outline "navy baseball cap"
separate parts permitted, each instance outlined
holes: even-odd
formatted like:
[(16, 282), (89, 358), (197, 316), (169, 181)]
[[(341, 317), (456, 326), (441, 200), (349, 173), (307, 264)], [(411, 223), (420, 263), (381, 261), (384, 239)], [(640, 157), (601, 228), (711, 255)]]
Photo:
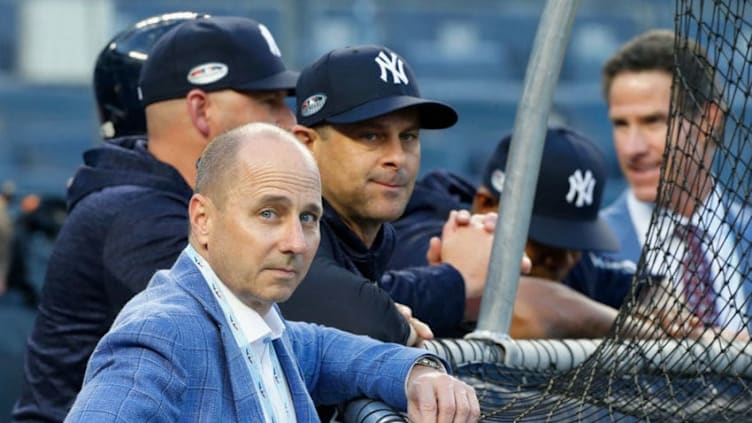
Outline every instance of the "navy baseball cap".
[(336, 49), (326, 54), (309, 66), (302, 70), (296, 87), (297, 105), (297, 120), (300, 124), (310, 127), (325, 123), (336, 124), (345, 124), (358, 122), (410, 107), (418, 109), (421, 128), (436, 129), (448, 128), (455, 124), (458, 118), (454, 109), (447, 104), (421, 98), (416, 79), (408, 63), (401, 57), (386, 47), (374, 45), (363, 45)]
[(280, 51), (272, 35), (265, 26), (249, 18), (237, 17), (209, 17), (204, 19), (192, 20), (179, 25), (164, 34), (154, 46), (142, 68), (139, 81), (139, 91), (144, 106), (155, 102), (184, 97), (190, 90), (197, 88), (208, 92), (229, 89), (241, 91), (262, 90), (288, 90), (292, 96), (299, 73), (287, 70), (282, 60)]
[[(597, 147), (583, 135), (566, 127), (552, 127), (547, 130), (543, 151), (528, 235), (531, 239), (542, 244), (565, 249), (601, 251), (616, 251), (621, 247), (618, 239), (605, 221), (598, 216), (606, 180), (607, 170), (603, 155)], [(488, 163), (482, 180), (484, 185), (498, 200), (502, 189), (511, 139), (511, 133), (502, 138)]]

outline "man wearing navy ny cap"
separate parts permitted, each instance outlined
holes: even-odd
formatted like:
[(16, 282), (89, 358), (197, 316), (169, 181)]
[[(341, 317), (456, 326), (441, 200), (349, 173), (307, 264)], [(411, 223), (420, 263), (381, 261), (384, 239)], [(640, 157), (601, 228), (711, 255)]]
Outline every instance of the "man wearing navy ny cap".
[[(167, 31), (149, 51), (134, 51), (133, 57), (148, 56), (140, 74), (140, 90), (145, 108), (148, 136), (140, 136), (117, 138), (85, 153), (83, 166), (76, 172), (68, 191), (69, 215), (51, 256), (38, 316), (28, 344), (25, 369), (26, 387), (14, 411), (14, 420), (62, 421), (81, 386), (87, 361), (99, 339), (103, 336), (124, 304), (144, 288), (156, 270), (170, 267), (187, 244), (188, 224), (187, 208), (195, 182), (196, 162), (209, 141), (222, 132), (249, 122), (268, 122), (289, 130), (295, 118), (283, 100), (294, 90), (298, 73), (286, 70), (274, 39), (265, 26), (247, 18), (196, 15)], [(154, 37), (154, 22), (135, 25), (133, 37)]]
[[(559, 127), (547, 129), (531, 218), (526, 249), (534, 262), (531, 275), (560, 281), (581, 257), (582, 250), (614, 251), (619, 249), (618, 240), (604, 221), (597, 217), (606, 180), (606, 168), (602, 154), (595, 145), (578, 133), (568, 128)], [(483, 210), (498, 208), (511, 142), (511, 133), (502, 138), (486, 166), (481, 185), (476, 192), (473, 201), (473, 208)]]
[[(529, 275), (546, 279), (561, 281), (594, 299), (615, 307), (619, 307), (629, 287), (635, 268), (632, 262), (605, 262), (590, 252), (613, 252), (619, 249), (619, 241), (608, 225), (598, 214), (605, 186), (607, 170), (602, 154), (595, 145), (581, 134), (569, 128), (558, 127), (547, 130), (526, 247), (526, 251), (534, 265)], [(507, 135), (499, 143), (485, 170), (482, 184), (474, 195), (473, 210), (480, 212), (498, 209), (511, 140), (511, 135)]]
[[(560, 281), (596, 301), (618, 308), (629, 288), (634, 267), (631, 263), (606, 262), (590, 252), (612, 251), (618, 248), (616, 237), (598, 216), (607, 173), (602, 155), (593, 143), (580, 134), (566, 127), (552, 127), (547, 130), (526, 247), (526, 253), (532, 262), (531, 278), (521, 277), (514, 313), (528, 310), (532, 313), (528, 320), (540, 322), (531, 326), (523, 317), (512, 321), (511, 336), (520, 337), (596, 336), (609, 328), (613, 316), (580, 295), (558, 286), (540, 283), (539, 279)], [(456, 175), (443, 171), (433, 171), (419, 181), (403, 216), (394, 223), (397, 233), (397, 247), (389, 266), (398, 269), (427, 264), (426, 251), (430, 239), (441, 235), (443, 221), (452, 209), (469, 208), (475, 213), (484, 213), (498, 209), (511, 140), (510, 133), (502, 138), (486, 166), (480, 186), (476, 189), (471, 183)], [(548, 309), (568, 309), (572, 311), (563, 320), (560, 314), (548, 315)], [(583, 321), (600, 322), (589, 327)], [(536, 327), (549, 328), (543, 332), (535, 331)]]
[(394, 301), (411, 307), (413, 315), (429, 324), (438, 336), (448, 336), (465, 319), (472, 318), (477, 311), (466, 307), (466, 302), (478, 301), (483, 288), (488, 262), (488, 255), (471, 253), (470, 245), (491, 247), (492, 236), (481, 228), (468, 227), (463, 236), (442, 251), (443, 264), (399, 271), (385, 271), (395, 245), (394, 230), (389, 223), (401, 215), (413, 189), (420, 161), (420, 129), (440, 129), (452, 126), (457, 120), (457, 113), (447, 104), (421, 98), (413, 71), (404, 59), (386, 47), (367, 45), (333, 50), (303, 70), (296, 88), (298, 124), (293, 131), (298, 138), (313, 154), (321, 171), (324, 214), (321, 224), (321, 244), (305, 281), (289, 300), (280, 306), (288, 319), (316, 322), (387, 341), (411, 344), (433, 335), (403, 308), (410, 326), (395, 310)]

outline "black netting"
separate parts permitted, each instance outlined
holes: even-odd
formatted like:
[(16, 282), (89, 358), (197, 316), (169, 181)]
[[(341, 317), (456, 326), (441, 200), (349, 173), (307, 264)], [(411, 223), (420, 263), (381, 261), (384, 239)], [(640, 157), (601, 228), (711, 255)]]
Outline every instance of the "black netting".
[(429, 342), (427, 348), (445, 357), (462, 379), (474, 385), (481, 402), (484, 421), (586, 422), (614, 421), (683, 422), (752, 422), (752, 345), (749, 341), (750, 313), (752, 309), (752, 206), (749, 199), (752, 180), (751, 108), (752, 76), (752, 5), (743, 0), (677, 0), (673, 44), (673, 77), (668, 129), (657, 200), (632, 289), (609, 336), (603, 340), (535, 341), (503, 341), (496, 343), (473, 340), (441, 340)]
[(552, 370), (542, 367), (511, 367), (502, 360), (471, 363), (457, 366), (458, 374), (475, 386), (481, 398), (485, 421), (750, 421), (752, 360), (748, 331), (752, 301), (752, 209), (750, 205), (751, 168), (750, 119), (747, 104), (752, 88), (752, 6), (741, 0), (678, 0), (676, 7), (673, 80), (668, 134), (658, 197), (630, 298), (623, 306), (611, 335), (602, 341), (588, 357), (570, 369)]

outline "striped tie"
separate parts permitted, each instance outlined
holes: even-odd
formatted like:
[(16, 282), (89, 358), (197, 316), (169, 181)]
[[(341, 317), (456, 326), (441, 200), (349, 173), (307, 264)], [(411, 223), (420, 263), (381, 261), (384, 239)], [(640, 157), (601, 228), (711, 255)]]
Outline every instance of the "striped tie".
[(691, 312), (708, 325), (713, 325), (717, 323), (718, 315), (715, 305), (716, 296), (712, 285), (711, 268), (702, 248), (703, 231), (692, 224), (676, 224), (676, 234), (684, 241), (686, 248), (680, 271), (685, 297)]

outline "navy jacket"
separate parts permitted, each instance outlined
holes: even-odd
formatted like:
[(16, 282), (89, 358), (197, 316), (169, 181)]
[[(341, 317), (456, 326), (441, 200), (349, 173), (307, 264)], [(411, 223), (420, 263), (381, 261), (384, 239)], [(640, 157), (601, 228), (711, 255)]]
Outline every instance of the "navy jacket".
[(25, 364), (25, 382), (21, 396), (14, 410), (14, 421), (62, 421), (81, 387), (87, 361), (99, 339), (106, 333), (120, 309), (134, 295), (144, 289), (156, 270), (170, 267), (187, 244), (188, 224), (187, 210), (192, 191), (177, 170), (151, 156), (146, 149), (146, 141), (138, 138), (126, 138), (112, 141), (84, 153), (84, 164), (77, 172), (68, 190), (69, 215), (62, 229), (50, 258), (37, 318), (27, 345)]
[[(439, 236), (451, 209), (471, 209), (475, 189), (473, 185), (459, 176), (443, 171), (432, 171), (417, 182), (415, 190), (402, 217), (394, 223), (397, 234), (396, 249), (388, 268), (400, 269), (410, 266), (419, 266), (427, 263), (425, 255), (430, 237)], [(635, 267), (629, 262), (617, 262), (599, 258), (595, 255), (588, 252), (583, 252), (582, 258), (566, 276), (562, 282), (596, 301), (618, 308), (629, 291)]]
[(286, 319), (313, 322), (368, 336), (387, 342), (405, 343), (409, 335), (409, 327), (394, 306), (394, 301), (410, 306), (415, 316), (429, 324), (439, 337), (461, 323), (464, 313), (464, 283), (460, 274), (450, 265), (433, 266), (399, 271), (386, 271), (386, 265), (395, 247), (394, 228), (389, 224), (384, 224), (371, 248), (366, 247), (357, 235), (350, 230), (328, 203), (324, 200), (324, 214), (321, 224), (321, 242), (312, 266), (304, 280), (288, 301), (279, 305)]

